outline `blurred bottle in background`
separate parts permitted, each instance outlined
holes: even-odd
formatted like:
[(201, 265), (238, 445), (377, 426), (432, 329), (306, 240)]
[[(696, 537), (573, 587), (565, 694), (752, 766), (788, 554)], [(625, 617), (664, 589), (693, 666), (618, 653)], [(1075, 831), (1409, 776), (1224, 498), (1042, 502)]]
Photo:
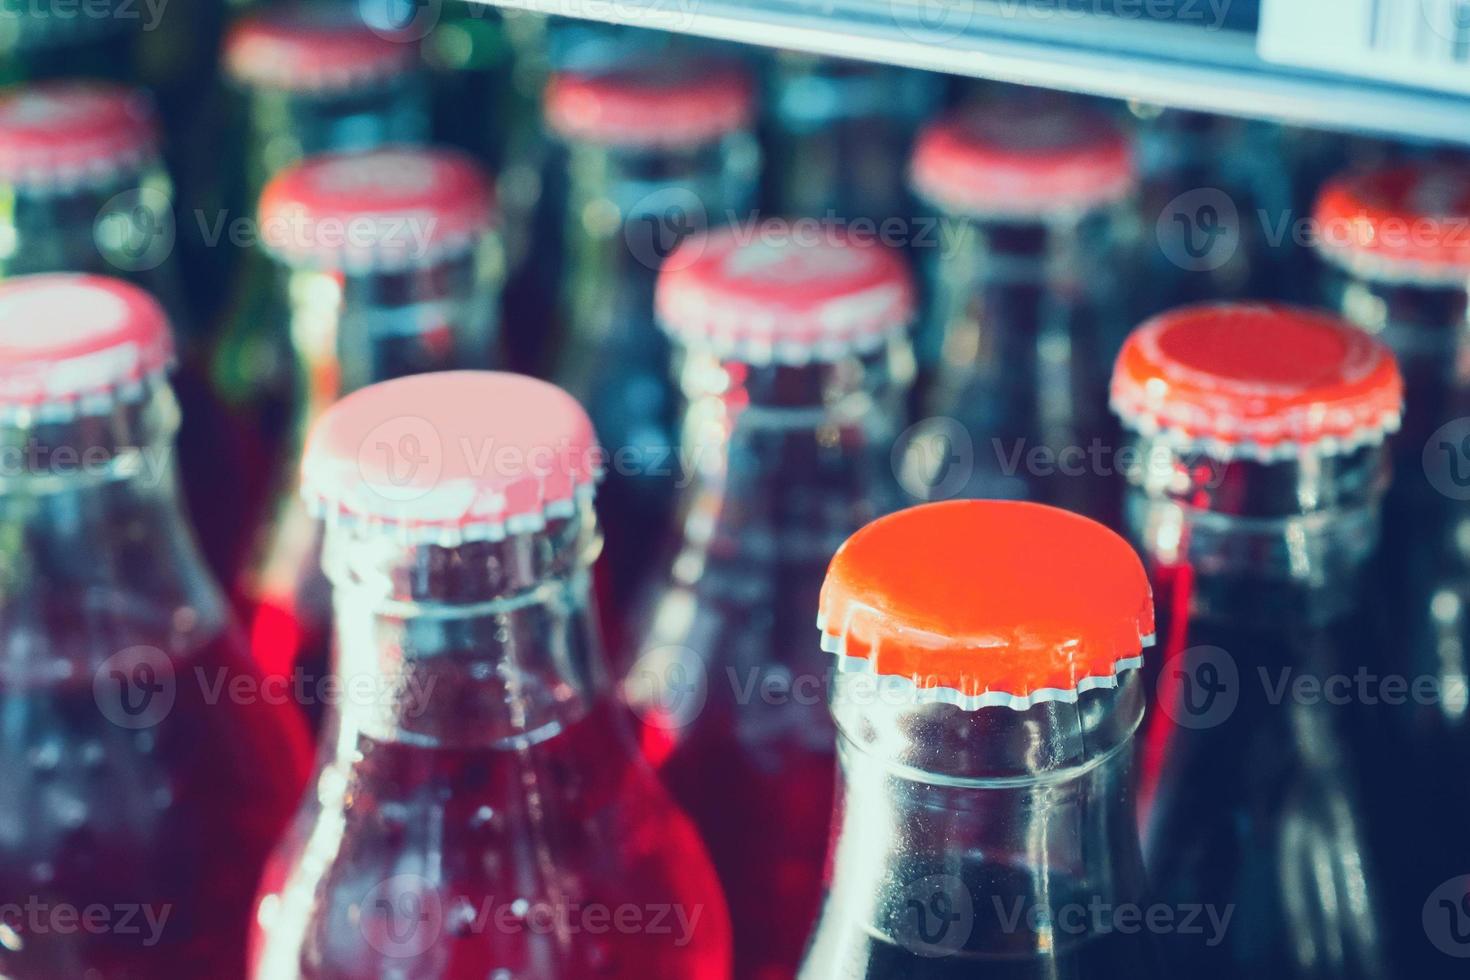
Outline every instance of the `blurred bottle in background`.
[(799, 973), (800, 980), (954, 980), (977, 977), (1091, 980), (1164, 977), (1150, 930), (1119, 928), (1118, 910), (1147, 908), (1147, 889), (1135, 826), (1132, 737), (1142, 718), (1144, 698), (1137, 668), (1154, 626), (1148, 583), (1137, 557), (1118, 535), (1085, 518), (1050, 507), (1021, 502), (959, 501), (920, 506), (885, 517), (857, 532), (836, 554), (821, 591), (818, 624), (837, 671), (830, 695), (843, 773), (822, 915)]
[[(9, 449), (0, 500), (0, 709), (6, 720), (0, 744), (6, 760), (0, 804), (0, 886), (10, 903), (0, 943), (0, 973), (16, 980), (98, 977), (120, 980), (242, 979), (251, 905), (260, 869), (298, 799), (310, 754), (306, 733), (292, 706), (271, 699), (196, 548), (178, 493), (172, 443), (179, 413), (164, 376), (173, 352), (168, 322), (159, 304), (128, 283), (96, 276), (58, 274), (21, 277), (0, 285), (0, 438)], [(120, 917), (99, 928), (57, 928), (55, 915), (94, 916), (98, 907)]]
[[(293, 673), (316, 688), (329, 672), (331, 592), (320, 570), (320, 530), (296, 494), (296, 468), (309, 426), (342, 395), (378, 381), (432, 371), (493, 366), (498, 360), (496, 338), (503, 264), (489, 179), (472, 159), (455, 150), (403, 148), (309, 157), (277, 174), (263, 193), (259, 210), (264, 246), (280, 264), (288, 303), (286, 321), (274, 325), (294, 376), (291, 431), (274, 476), (275, 488), (253, 559), (247, 565), (240, 592), (251, 615), (251, 643), (260, 664), (269, 673)], [(313, 697), (308, 704), (318, 716), (321, 704)]]
[[(1206, 978), (1272, 977), (1371, 978), (1419, 974), (1387, 950), (1385, 878), (1401, 855), (1373, 849), (1368, 807), (1397, 807), (1379, 776), (1384, 759), (1373, 747), (1387, 719), (1335, 701), (1342, 679), (1381, 669), (1384, 659), (1369, 572), (1387, 471), (1384, 440), (1399, 424), (1403, 385), (1390, 350), (1334, 316), (1291, 307), (1219, 303), (1181, 308), (1144, 323), (1127, 341), (1112, 381), (1112, 406), (1137, 437), (1128, 498), (1129, 524), (1151, 574), (1163, 641), (1155, 711), (1146, 730), (1142, 774), (1145, 858), (1160, 899), (1174, 909), (1195, 906), (1233, 916), (1221, 936), (1177, 930), (1164, 937), (1170, 975)], [(1302, 696), (1299, 679), (1318, 684), (1316, 696)]]
[(943, 75), (904, 68), (779, 50), (769, 55), (765, 77), (767, 167), (765, 200), (772, 213), (834, 217), (848, 221), (863, 219), (880, 231), (885, 221), (896, 225), (898, 238), (906, 238), (914, 211), (905, 176), (909, 152), (917, 126), (936, 109), (943, 94)]
[(545, 122), (564, 141), (568, 220), (561, 299), (563, 335), (553, 375), (587, 406), (611, 459), (603, 501), (610, 553), (610, 583), (614, 602), (623, 609), (649, 571), (641, 543), (661, 535), (670, 524), (675, 479), (677, 405), (669, 378), (669, 343), (654, 324), (654, 286), (658, 267), (683, 239), (710, 226), (745, 217), (753, 204), (760, 155), (751, 128), (754, 106), (748, 78), (733, 65), (696, 59), (688, 53), (626, 63), (607, 71), (554, 74), (546, 93)]
[(524, 976), (553, 980), (677, 978), (723, 980), (730, 975), (730, 926), (717, 880), (694, 830), (642, 759), (619, 708), (589, 607), (590, 568), (601, 546), (591, 501), (599, 453), (588, 417), (569, 396), (544, 382), (505, 373), (451, 372), (389, 381), (360, 391), (330, 408), (312, 432), (303, 467), (303, 493), (327, 526), (324, 566), (333, 581), (339, 676), (348, 692), (324, 733), (314, 790), (266, 876), (252, 970), (258, 980), (406, 975), (421, 978)]
[(1126, 272), (1133, 256), (1135, 169), (1132, 148), (1123, 130), (1107, 115), (1064, 96), (1020, 92), (936, 121), (920, 132), (910, 167), (916, 194), (937, 212), (940, 220), (920, 251), (929, 279), (930, 308), (919, 334), (923, 416), (906, 461), (905, 486), (930, 497), (1029, 498), (1110, 519), (1111, 450), (1117, 447), (1104, 406), (1108, 366), (1126, 328)]
[(1395, 806), (1382, 808), (1385, 837), (1416, 846), (1412, 883), (1395, 904), (1402, 934), (1423, 945), (1420, 905), (1438, 884), (1470, 868), (1470, 848), (1460, 830), (1470, 815), (1470, 785), (1442, 774), (1470, 769), (1470, 489), (1470, 237), (1470, 167), (1459, 161), (1382, 164), (1337, 176), (1322, 188), (1315, 211), (1316, 247), (1326, 303), (1394, 349), (1406, 379), (1404, 428), (1393, 443), (1395, 478), (1386, 500), (1380, 591), (1389, 608), (1395, 641), (1387, 650), (1383, 672), (1405, 678), (1418, 693), (1400, 703), (1379, 735), (1391, 748), (1392, 772), (1400, 775)]
[(65, 76), (128, 82), (134, 81), (136, 66), (136, 45), (146, 12), (125, 0), (98, 0), (94, 3), (77, 4), (62, 0), (5, 0), (0, 5), (0, 84), (58, 78)]
[[(217, 440), (230, 479), (217, 500), (219, 510), (240, 516), (230, 522), (201, 514), (202, 525), (219, 529), (219, 541), (207, 543), (212, 562), (230, 582), (240, 573), (292, 430), (295, 364), (283, 326), (290, 318), (286, 276), (258, 245), (261, 233), (254, 207), (269, 176), (308, 154), (360, 150), (427, 138), (429, 126), (428, 90), (412, 44), (391, 40), (367, 27), (352, 9), (327, 3), (319, 6), (272, 7), (246, 13), (231, 27), (224, 44), (223, 70), (235, 89), (218, 115), (221, 131), (199, 131), (194, 147), (205, 159), (196, 165), (220, 177), (192, 216), (206, 262), (193, 273), (211, 308), (221, 311), (210, 327), (212, 386), (233, 419)], [(218, 167), (219, 147), (235, 148), (232, 163)]]
[(1265, 296), (1302, 299), (1308, 252), (1297, 243), (1293, 223), (1304, 216), (1293, 210), (1293, 184), (1284, 129), (1277, 124), (1134, 103), (1129, 106), (1138, 120), (1136, 137), (1142, 188), (1140, 206), (1145, 277), (1135, 285), (1133, 313), (1138, 319), (1188, 302)]
[(701, 831), (725, 886), (735, 930), (735, 976), (747, 980), (776, 980), (793, 976), (817, 913), (835, 777), (834, 736), (824, 701), (830, 665), (808, 639), (812, 611), (829, 557), (853, 530), (899, 504), (891, 457), (914, 367), (908, 334), (914, 311), (914, 288), (900, 254), (869, 241), (849, 242), (839, 228), (773, 222), (702, 233), (685, 241), (665, 262), (657, 288), (658, 317), (681, 351), (679, 376), (686, 401), (683, 446), (691, 481), (682, 498), (682, 532), (668, 574), (635, 631), (638, 659), (625, 678), (624, 694), (640, 718), (643, 749)]

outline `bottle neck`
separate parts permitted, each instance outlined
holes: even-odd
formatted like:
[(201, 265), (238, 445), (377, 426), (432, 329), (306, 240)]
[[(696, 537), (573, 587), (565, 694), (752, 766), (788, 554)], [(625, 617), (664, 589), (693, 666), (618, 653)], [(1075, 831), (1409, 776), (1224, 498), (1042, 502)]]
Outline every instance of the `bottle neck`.
[[(1138, 846), (1131, 777), (1133, 735), (1143, 715), (1143, 690), (1136, 669), (1122, 673), (1119, 688), (1084, 692), (1075, 704), (1043, 703), (1022, 712), (1003, 707), (966, 711), (949, 704), (917, 704), (902, 684), (890, 688), (867, 673), (838, 673), (831, 703), (838, 730), (843, 783), (826, 912), (813, 947), (818, 954), (839, 920), (922, 955), (1063, 956), (1068, 946), (1091, 938), (1107, 924), (1091, 922), (1086, 909), (1142, 902), (1145, 886)], [(925, 933), (926, 916), (915, 922), (915, 903), (939, 911), (933, 898), (942, 892), (950, 909), (970, 908), (959, 934)]]
[(677, 375), (686, 400), (682, 431), (684, 477), (688, 480), (685, 538), (704, 543), (711, 552), (824, 565), (831, 554), (855, 528), (899, 505), (898, 488), (891, 456), (915, 368), (907, 337), (896, 334), (874, 351), (830, 362), (812, 362), (801, 366), (753, 365), (721, 358), (705, 350), (685, 349)]
[(1246, 460), (1223, 461), (1179, 450), (1157, 439), (1139, 436), (1126, 465), (1129, 483), (1128, 522), (1159, 586), (1183, 575), (1191, 582), (1190, 615), (1269, 623), (1281, 617), (1334, 615), (1356, 602), (1361, 576), (1377, 544), (1381, 501), (1389, 476), (1387, 452), (1382, 444), (1339, 454), (1305, 451), (1292, 458), (1269, 462)]
[(1115, 255), (1122, 232), (1120, 215), (1104, 211), (1069, 220), (1024, 223), (948, 218), (941, 220), (939, 247), (931, 265), (933, 303), (920, 358), (933, 366), (936, 381), (929, 412), (955, 418), (982, 434), (1040, 439), (1054, 448), (1083, 444), (1092, 405), (1104, 403), (1107, 378), (1123, 329), (1122, 309), (1106, 283), (1110, 277), (1095, 275), (1099, 256)]
[(543, 530), (512, 535), (498, 542), (467, 542), (455, 547), (405, 543), (382, 532), (344, 525), (328, 525), (323, 565), (333, 584), (337, 653), (336, 674), (342, 686), (338, 747), (351, 754), (359, 737), (431, 748), (518, 748), (550, 739), (584, 716), (609, 689), (609, 680), (589, 606), (590, 568), (602, 544), (588, 500), (572, 517), (548, 521)]
[(140, 169), (116, 173), (106, 180), (85, 183), (62, 190), (29, 188), (0, 182), (0, 277), (44, 272), (67, 271), (113, 274), (155, 268), (157, 251), (174, 215), (167, 213), (172, 197), (172, 186), (163, 168), (155, 162)]
[(496, 237), (487, 235), (475, 248), (402, 270), (347, 273), (333, 270), (283, 269), (282, 273), (290, 311), (290, 338), (305, 378), (309, 418), (347, 393), (375, 383), (417, 373), (483, 367), (494, 363), (499, 288), (502, 278), (502, 257)]
[(119, 405), (107, 414), (52, 420), (6, 420), (0, 429), (0, 532), (10, 559), (0, 573), (0, 605), (12, 628), (25, 621), (56, 629), (83, 629), (115, 620), (131, 622), (141, 632), (164, 632), (184, 644), (217, 635), (229, 621), (224, 600), (206, 569), (183, 511), (175, 474), (173, 437), (178, 425), (178, 407), (165, 381), (151, 380), (141, 399)]

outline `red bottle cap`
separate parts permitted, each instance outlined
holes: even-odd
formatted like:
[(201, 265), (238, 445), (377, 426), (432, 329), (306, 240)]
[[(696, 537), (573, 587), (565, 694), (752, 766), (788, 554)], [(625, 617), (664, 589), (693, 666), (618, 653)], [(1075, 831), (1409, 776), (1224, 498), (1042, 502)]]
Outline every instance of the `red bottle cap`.
[(80, 81), (52, 81), (13, 87), (0, 94), (0, 181), (29, 189), (43, 188), (56, 190), (110, 180), (120, 172), (137, 169), (157, 158), (158, 130), (153, 104), (142, 91), (107, 83)]
[(1137, 177), (1132, 148), (1123, 130), (1109, 116), (1056, 98), (1003, 102), (969, 109), (929, 124), (918, 136), (910, 166), (910, 180), (916, 194), (949, 214), (979, 217), (1011, 217), (1037, 219), (1080, 214), (1126, 198), (1135, 188)]
[(818, 623), (824, 649), (839, 655), (839, 669), (908, 680), (921, 700), (950, 703), (966, 709), (1001, 706), (1022, 710), (1046, 701), (1074, 702), (1085, 691), (1116, 686), (1120, 672), (1141, 666), (1141, 652), (1154, 638), (1154, 609), (1149, 583), (1139, 558), (1121, 537), (1097, 522), (1051, 506), (1009, 501), (956, 501), (918, 506), (875, 520), (849, 538), (832, 559), (820, 596)]
[(173, 347), (170, 324), (161, 306), (143, 290), (125, 281), (88, 274), (50, 273), (16, 277), (0, 284), (0, 418), (32, 413), (49, 419), (106, 414), (120, 403), (140, 399), (147, 383), (160, 378), (172, 363)]
[(1394, 282), (1419, 282), (1463, 285), (1470, 273), (1470, 167), (1447, 163), (1409, 163), (1340, 176), (1328, 182), (1318, 195), (1314, 218), (1318, 226), (1317, 249), (1323, 257), (1364, 278)]
[(424, 263), (446, 253), (470, 247), (493, 225), (495, 210), (490, 180), (476, 162), (456, 149), (391, 147), (379, 150), (311, 156), (285, 169), (266, 185), (259, 204), (261, 240), (266, 249), (286, 263), (347, 270), (397, 268)]
[(664, 328), (684, 344), (713, 350), (717, 355), (745, 362), (798, 364), (837, 359), (852, 352), (871, 349), (907, 327), (915, 313), (915, 289), (905, 261), (896, 251), (876, 243), (855, 241), (837, 229), (813, 226), (809, 241), (798, 224), (784, 223), (724, 228), (689, 238), (674, 251), (659, 273), (655, 297), (657, 313)]
[(224, 71), (239, 84), (299, 92), (317, 92), (352, 89), (363, 84), (380, 82), (408, 72), (417, 62), (417, 45), (369, 28), (364, 22), (340, 10), (296, 6), (271, 8), (239, 18), (229, 30), (223, 44)]
[(1263, 461), (1290, 458), (1306, 447), (1334, 454), (1381, 442), (1399, 426), (1404, 387), (1393, 353), (1378, 340), (1330, 315), (1305, 309), (1265, 304), (1208, 304), (1181, 308), (1153, 318), (1130, 334), (1118, 358), (1111, 383), (1111, 406), (1128, 427), (1222, 459), (1247, 458)]
[(548, 518), (570, 516), (580, 501), (591, 497), (600, 468), (600, 452), (588, 415), (570, 395), (546, 382), (512, 373), (463, 371), (416, 375), (372, 385), (347, 396), (326, 411), (309, 434), (302, 469), (302, 494), (314, 512), (331, 523), (354, 523), (377, 527), (410, 541), (451, 546), (470, 540), (493, 540), (542, 528)]
[(682, 148), (712, 142), (751, 123), (755, 104), (750, 80), (744, 73), (728, 65), (698, 65), (680, 58), (669, 62), (597, 74), (559, 73), (551, 76), (545, 94), (544, 111), (548, 125), (564, 138), (606, 145), (651, 148)]

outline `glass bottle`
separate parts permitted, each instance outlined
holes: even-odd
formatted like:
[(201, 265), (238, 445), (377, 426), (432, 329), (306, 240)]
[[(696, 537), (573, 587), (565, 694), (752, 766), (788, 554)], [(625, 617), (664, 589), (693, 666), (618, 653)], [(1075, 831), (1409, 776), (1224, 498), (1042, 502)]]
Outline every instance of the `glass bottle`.
[(113, 980), (196, 980), (200, 977), (243, 978), (247, 935), (258, 873), (294, 808), (307, 772), (310, 747), (299, 715), (262, 681), (195, 546), (178, 493), (171, 443), (179, 413), (164, 376), (173, 351), (167, 320), (158, 303), (128, 283), (87, 274), (19, 276), (0, 285), (0, 436), (5, 462), (0, 488), (0, 747), (0, 888), (8, 903), (0, 920), (0, 973), (14, 980), (103, 977)]
[(834, 737), (825, 703), (827, 664), (803, 641), (829, 556), (853, 530), (900, 503), (890, 455), (914, 369), (907, 331), (915, 309), (913, 285), (901, 256), (877, 244), (847, 241), (838, 228), (807, 240), (780, 223), (724, 229), (690, 238), (666, 261), (656, 290), (660, 321), (681, 350), (679, 378), (686, 402), (683, 444), (692, 482), (682, 491), (682, 530), (667, 573), (635, 629), (637, 660), (625, 677), (624, 693), (639, 718), (643, 749), (703, 834), (725, 887), (735, 931), (735, 977), (761, 980), (793, 976), (822, 895), (819, 855), (827, 842), (835, 777)]
[(1171, 976), (1361, 978), (1418, 975), (1386, 950), (1384, 877), (1398, 856), (1373, 846), (1368, 808), (1393, 805), (1365, 778), (1383, 761), (1373, 744), (1386, 721), (1346, 684), (1361, 673), (1378, 669), (1382, 648), (1367, 580), (1385, 477), (1384, 440), (1399, 424), (1403, 387), (1392, 353), (1365, 334), (1325, 313), (1263, 304), (1216, 304), (1180, 308), (1146, 322), (1128, 339), (1113, 377), (1112, 406), (1137, 438), (1129, 474), (1128, 520), (1154, 582), (1163, 645), (1155, 711), (1144, 737), (1142, 789), (1145, 858), (1161, 899), (1178, 909), (1194, 904), (1232, 918), (1220, 935), (1171, 933), (1165, 945)]
[[(378, 381), (431, 371), (491, 367), (498, 361), (496, 338), (503, 264), (489, 178), (468, 156), (450, 149), (391, 148), (374, 151), (313, 156), (283, 170), (266, 187), (259, 210), (264, 246), (280, 264), (288, 301), (288, 319), (277, 326), (294, 368), (293, 417), (283, 460), (298, 461), (309, 428), (338, 397)], [(294, 491), (294, 473), (277, 470), (271, 510), (240, 588), (250, 619), (252, 646), (267, 672), (291, 675), (314, 719), (321, 715), (320, 690), (329, 673), (331, 591), (320, 570), (320, 530)]]
[(66, 77), (131, 81), (136, 71), (134, 47), (152, 12), (120, 0), (100, 0), (96, 3), (75, 4), (62, 0), (8, 0), (0, 5), (0, 85)]
[[(1400, 934), (1422, 946), (1425, 936), (1420, 907), (1436, 886), (1470, 868), (1470, 847), (1460, 829), (1470, 817), (1470, 787), (1440, 774), (1470, 766), (1470, 488), (1470, 281), (1470, 248), (1463, 230), (1470, 219), (1470, 169), (1460, 160), (1373, 164), (1337, 176), (1322, 187), (1315, 209), (1316, 245), (1325, 303), (1393, 349), (1406, 379), (1404, 427), (1391, 445), (1394, 479), (1385, 499), (1382, 555), (1377, 586), (1397, 641), (1384, 650), (1383, 673), (1403, 677), (1420, 692), (1394, 707), (1380, 735), (1390, 747), (1387, 774), (1398, 777), (1387, 796), (1403, 804), (1381, 807), (1382, 837), (1417, 843), (1412, 882), (1394, 902)], [(1459, 934), (1470, 937), (1469, 911)]]
[(685, 236), (744, 214), (753, 202), (760, 155), (750, 128), (753, 111), (752, 88), (743, 74), (718, 60), (668, 54), (638, 58), (631, 52), (609, 69), (554, 73), (548, 85), (544, 109), (547, 125), (563, 141), (567, 175), (567, 227), (561, 296), (563, 338), (552, 374), (587, 406), (611, 455), (603, 506), (609, 545), (609, 580), (615, 603), (624, 606), (643, 577), (639, 543), (666, 530), (673, 510), (676, 404), (668, 373), (669, 346), (654, 322), (654, 283), (659, 266)]
[(771, 56), (767, 74), (768, 130), (767, 203), (776, 214), (815, 215), (870, 224), (869, 234), (883, 233), (885, 226), (897, 232), (899, 246), (907, 241), (914, 209), (905, 184), (905, 170), (916, 129), (939, 105), (944, 80), (942, 75), (899, 67), (780, 50)]
[(349, 396), (328, 410), (313, 430), (303, 465), (303, 494), (328, 527), (323, 566), (333, 580), (339, 680), (349, 692), (324, 731), (314, 789), (266, 876), (253, 963), (258, 980), (408, 976), (421, 980), (480, 980), (497, 977), (724, 980), (729, 975), (730, 929), (718, 882), (692, 825), (658, 785), (620, 713), (589, 607), (590, 566), (601, 547), (591, 501), (600, 456), (589, 420), (569, 396), (545, 382), (508, 374), (451, 371), (383, 382)]
[(1109, 116), (1065, 97), (1030, 93), (982, 104), (930, 124), (919, 135), (911, 163), (911, 180), (918, 196), (937, 211), (940, 220), (925, 252), (931, 308), (918, 336), (924, 422), (916, 427), (905, 484), (931, 499), (959, 496), (1034, 499), (1110, 519), (1115, 506), (1110, 497), (1112, 426), (1102, 408), (1109, 363), (1126, 327), (1118, 276), (1104, 271), (1127, 263), (1136, 176), (1130, 142)]
[(831, 698), (843, 776), (828, 862), (826, 899), (798, 980), (869, 980), (991, 977), (1066, 980), (1161, 977), (1152, 930), (1142, 925), (1150, 909), (1135, 824), (1132, 737), (1142, 718), (1144, 699), (1137, 668), (1154, 628), (1149, 587), (1137, 557), (1119, 536), (1088, 519), (1044, 505), (1005, 501), (957, 501), (923, 505), (879, 519), (855, 534), (835, 555), (822, 588), (818, 620), (823, 647), (836, 656)]
[[(242, 14), (226, 32), (220, 61), (229, 88), (217, 92), (216, 106), (195, 129), (186, 174), (194, 174), (189, 198), (202, 203), (195, 210), (198, 237), (191, 274), (203, 302), (220, 312), (209, 333), (211, 387), (230, 412), (230, 423), (215, 441), (229, 449), (219, 455), (226, 478), (217, 498), (218, 511), (244, 516), (231, 522), (205, 513), (202, 524), (220, 528), (217, 563), (229, 581), (239, 575), (250, 553), (251, 533), (263, 518), (293, 427), (294, 359), (279, 326), (289, 318), (288, 276), (261, 247), (255, 208), (265, 184), (276, 172), (310, 154), (367, 150), (391, 144), (422, 142), (430, 133), (429, 86), (418, 66), (414, 44), (368, 27), (350, 4), (268, 5)], [(219, 159), (221, 146), (233, 148), (223, 166)]]

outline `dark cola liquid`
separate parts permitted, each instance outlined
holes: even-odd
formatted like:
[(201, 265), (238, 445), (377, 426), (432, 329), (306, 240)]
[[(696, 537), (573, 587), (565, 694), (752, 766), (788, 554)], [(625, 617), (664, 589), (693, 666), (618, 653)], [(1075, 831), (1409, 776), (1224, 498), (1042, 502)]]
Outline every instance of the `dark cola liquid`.
[[(4, 660), (0, 665), (0, 747), (6, 753), (0, 802), (0, 926), (0, 975), (14, 980), (239, 980), (245, 976), (246, 944), (259, 872), (296, 807), (311, 751), (295, 706), (257, 698), (259, 675), (233, 634), (200, 642), (180, 641), (170, 614), (81, 604), (35, 625), (6, 622)], [(96, 654), (100, 636), (115, 653), (104, 659)]]
[(912, 882), (895, 901), (890, 900), (890, 919), (882, 931), (855, 922), (839, 923), (826, 916), (797, 980), (1067, 980), (1156, 980), (1163, 976), (1156, 935), (1142, 924), (1149, 905), (1146, 900), (1087, 888), (1044, 871), (982, 865), (966, 869), (960, 876), (932, 875), (923, 870), (897, 873), (897, 880)]
[(1391, 949), (1389, 923), (1396, 909), (1386, 885), (1406, 868), (1411, 840), (1387, 831), (1379, 816), (1395, 806), (1395, 763), (1376, 740), (1390, 730), (1385, 706), (1367, 704), (1345, 683), (1362, 669), (1382, 671), (1383, 650), (1373, 610), (1367, 605), (1316, 615), (1307, 597), (1257, 587), (1260, 624), (1245, 622), (1245, 615), (1210, 617), (1181, 626), (1177, 616), (1192, 605), (1182, 590), (1195, 589), (1194, 608), (1226, 602), (1236, 610), (1241, 597), (1214, 580), (1205, 587), (1187, 574), (1163, 578), (1159, 589), (1161, 652), (1156, 706), (1145, 728), (1142, 768), (1145, 860), (1161, 901), (1233, 910), (1221, 942), (1207, 945), (1204, 936), (1166, 935), (1165, 953), (1173, 975), (1224, 980), (1247, 976), (1361, 978), (1426, 975), (1392, 966), (1413, 962), (1413, 951)]
[(550, 737), (531, 746), (442, 748), (357, 736), (349, 764), (329, 765), (318, 786), (342, 786), (340, 796), (327, 791), (300, 831), (311, 835), (332, 827), (333, 852), (323, 856), (300, 835), (288, 842), (267, 872), (253, 976), (267, 980), (374, 980), (407, 976), (420, 980), (654, 980), (728, 980), (730, 949), (728, 917), (717, 881), (690, 820), (673, 805), (637, 754), (607, 703)]

